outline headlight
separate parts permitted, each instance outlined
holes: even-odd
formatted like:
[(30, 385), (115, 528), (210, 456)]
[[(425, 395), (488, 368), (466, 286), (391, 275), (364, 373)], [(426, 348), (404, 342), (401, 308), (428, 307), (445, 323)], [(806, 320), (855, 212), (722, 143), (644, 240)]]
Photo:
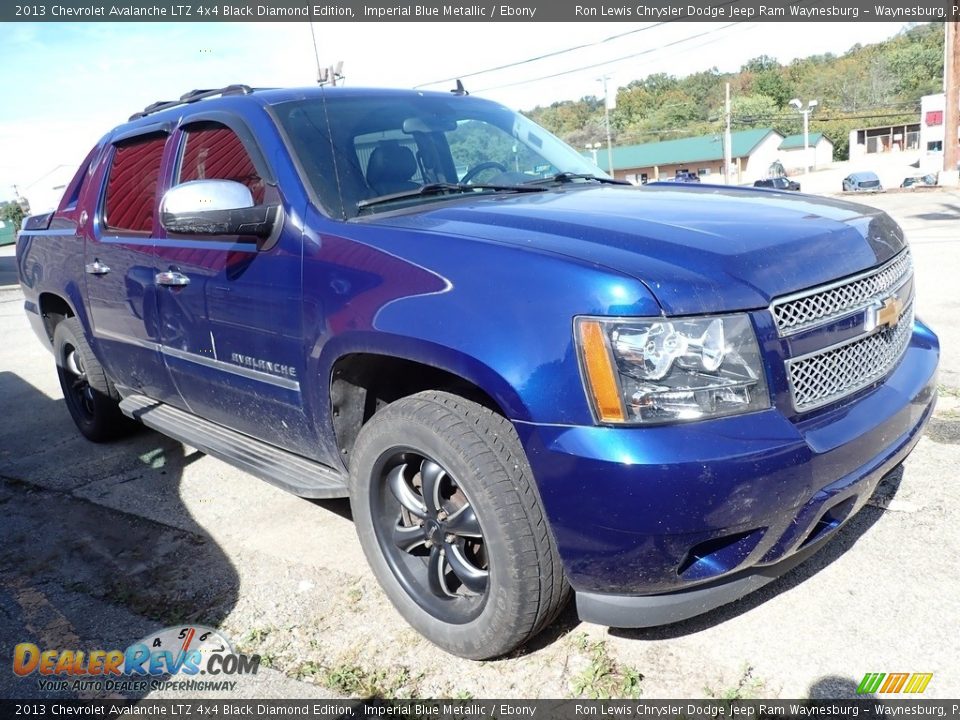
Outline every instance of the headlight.
[(575, 324), (578, 349), (587, 392), (598, 420), (605, 423), (650, 424), (697, 420), (761, 410), (771, 405), (756, 337), (748, 317), (741, 315), (670, 319), (627, 319), (577, 318)]

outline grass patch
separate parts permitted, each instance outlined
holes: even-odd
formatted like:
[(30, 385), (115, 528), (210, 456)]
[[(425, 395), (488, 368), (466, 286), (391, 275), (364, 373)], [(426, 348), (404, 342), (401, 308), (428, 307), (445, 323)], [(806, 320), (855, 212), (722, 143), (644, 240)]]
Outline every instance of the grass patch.
[(956, 387), (950, 386), (943, 384), (937, 384), (937, 390), (940, 396), (947, 397), (960, 398), (960, 387)]
[(591, 642), (585, 633), (581, 633), (573, 638), (573, 644), (580, 651), (588, 655), (590, 662), (586, 668), (573, 677), (570, 687), (575, 696), (593, 699), (636, 698), (640, 696), (643, 676), (636, 668), (620, 664), (611, 658), (605, 640)]
[(292, 674), (295, 679), (302, 680), (315, 677), (323, 672), (323, 667), (320, 663), (313, 661), (305, 661), (300, 664), (294, 669)]
[(269, 636), (274, 629), (271, 627), (255, 627), (243, 635), (240, 642), (247, 646), (257, 646), (264, 642)]
[(411, 683), (412, 678), (408, 669), (403, 667), (390, 671), (382, 669), (368, 670), (360, 666), (347, 663), (342, 663), (325, 670), (319, 678), (319, 682), (326, 687), (346, 695), (370, 698), (392, 698), (397, 696), (398, 691)]
[(739, 679), (736, 685), (725, 688), (719, 692), (709, 687), (704, 687), (705, 694), (709, 697), (721, 700), (745, 700), (756, 699), (764, 695), (765, 683), (754, 676), (752, 666), (744, 665)]

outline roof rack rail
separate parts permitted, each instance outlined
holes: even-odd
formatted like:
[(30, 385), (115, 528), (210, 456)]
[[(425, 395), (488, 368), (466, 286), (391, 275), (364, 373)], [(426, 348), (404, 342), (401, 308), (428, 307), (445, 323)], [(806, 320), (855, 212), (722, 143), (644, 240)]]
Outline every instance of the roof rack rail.
[(171, 101), (158, 101), (151, 104), (142, 110), (130, 116), (129, 121), (139, 119), (160, 111), (195, 102), (207, 98), (216, 96), (245, 95), (253, 93), (254, 89), (247, 85), (239, 84), (235, 84), (217, 89), (196, 89), (186, 93), (177, 100)]

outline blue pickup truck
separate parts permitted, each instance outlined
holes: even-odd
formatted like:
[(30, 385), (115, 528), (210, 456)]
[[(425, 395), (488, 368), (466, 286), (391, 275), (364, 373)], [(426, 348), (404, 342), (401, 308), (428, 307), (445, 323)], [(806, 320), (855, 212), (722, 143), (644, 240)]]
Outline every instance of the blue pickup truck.
[(582, 619), (611, 626), (642, 627), (676, 622), (732, 601), (777, 577), (813, 553), (865, 504), (877, 484), (913, 449), (935, 404), (938, 339), (914, 314), (914, 272), (902, 229), (883, 212), (839, 200), (697, 184), (633, 187), (606, 176), (551, 134), (506, 107), (465, 94), (343, 88), (257, 90), (233, 86), (154, 104), (104, 136), (83, 162), (55, 213), (28, 218), (16, 249), (26, 312), (38, 337), (54, 354), (67, 407), (82, 434), (97, 443), (119, 436), (137, 421), (306, 498), (349, 497), (361, 545), (384, 591), (412, 626), (447, 651), (469, 658), (496, 657), (522, 644), (551, 622), (573, 593)]

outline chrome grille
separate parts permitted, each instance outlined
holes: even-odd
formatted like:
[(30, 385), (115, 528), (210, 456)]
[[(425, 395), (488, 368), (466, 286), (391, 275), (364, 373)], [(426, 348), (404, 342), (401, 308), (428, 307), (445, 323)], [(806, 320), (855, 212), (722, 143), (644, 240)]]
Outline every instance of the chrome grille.
[(908, 345), (912, 334), (913, 318), (913, 303), (911, 302), (901, 315), (895, 327), (877, 332), (803, 357), (787, 360), (786, 365), (792, 393), (794, 409), (799, 412), (806, 411), (834, 402), (863, 388), (882, 377), (900, 360)]
[(908, 280), (914, 270), (909, 250), (905, 250), (883, 266), (850, 278), (779, 299), (772, 304), (771, 308), (779, 334), (786, 336), (821, 325), (863, 309), (885, 296)]

